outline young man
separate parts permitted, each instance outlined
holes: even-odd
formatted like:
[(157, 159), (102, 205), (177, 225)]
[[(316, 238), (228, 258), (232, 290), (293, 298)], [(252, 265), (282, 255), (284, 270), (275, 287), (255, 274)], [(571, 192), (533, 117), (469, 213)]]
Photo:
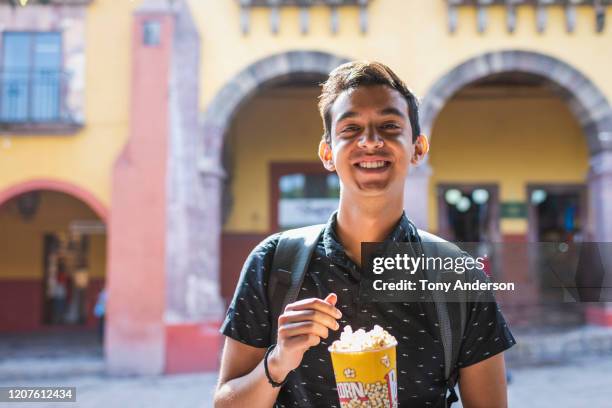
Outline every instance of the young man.
[[(361, 242), (399, 241), (408, 242), (418, 240), (417, 230), (404, 214), (404, 183), (410, 167), (419, 163), (428, 151), (428, 140), (420, 133), (416, 98), (389, 68), (380, 63), (352, 62), (335, 68), (324, 85), (319, 103), (325, 131), (319, 146), (319, 156), (326, 170), (337, 172), (341, 185), (339, 208), (330, 218), (312, 257), (297, 301), (288, 305), (279, 319), (276, 344), (267, 356), (268, 376), (265, 371), (263, 358), (274, 337), (271, 332), (272, 319), (266, 289), (273, 257), (280, 234), (272, 235), (257, 246), (246, 260), (234, 298), (221, 329), (226, 338), (215, 402), (215, 407), (340, 407), (328, 347), (339, 335), (339, 328), (347, 325), (370, 330), (375, 323), (382, 326), (397, 338), (398, 394), (400, 407), (445, 407), (444, 357), (435, 311), (430, 303), (361, 303), (357, 301), (360, 276)], [(465, 408), (501, 408), (507, 405), (505, 372), (503, 352), (515, 343), (496, 304), (474, 303), (467, 308), (467, 327), (458, 362), (461, 399)], [(285, 382), (281, 387), (271, 385)]]

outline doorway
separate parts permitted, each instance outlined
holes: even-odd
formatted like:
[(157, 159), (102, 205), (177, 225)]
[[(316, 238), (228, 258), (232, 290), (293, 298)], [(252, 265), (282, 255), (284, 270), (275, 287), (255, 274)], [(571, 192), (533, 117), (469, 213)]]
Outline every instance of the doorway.
[(63, 325), (86, 325), (88, 318), (89, 307), (92, 302), (87, 295), (90, 277), (88, 255), (90, 239), (88, 235), (81, 235), (72, 231), (68, 233), (48, 233), (44, 235), (43, 242), (44, 249), (43, 290), (43, 324), (56, 326)]
[(499, 195), (497, 184), (474, 183), (476, 184), (439, 184), (437, 190), (439, 232), (441, 236), (450, 241), (461, 242), (498, 242), (500, 237), (499, 224)]
[(272, 231), (285, 230), (309, 225), (326, 223), (331, 215), (338, 207), (338, 202), (340, 194), (340, 183), (336, 173), (327, 171), (320, 162), (303, 162), (301, 163), (271, 163), (271, 182), (272, 188), (270, 226)]
[(527, 186), (528, 208), (529, 242), (580, 242), (585, 241), (585, 229), (587, 218), (587, 203), (586, 186), (581, 184), (531, 184)]
[[(587, 201), (586, 186), (582, 184), (529, 184), (527, 188), (528, 208), (528, 238), (530, 242), (576, 243), (586, 241)], [(581, 324), (584, 320), (583, 304), (563, 300), (559, 287), (559, 278), (549, 272), (550, 259), (554, 259), (555, 253), (552, 247), (536, 245), (540, 250), (533, 249), (534, 254), (531, 258), (531, 275), (537, 288), (540, 313), (542, 320), (556, 324)]]

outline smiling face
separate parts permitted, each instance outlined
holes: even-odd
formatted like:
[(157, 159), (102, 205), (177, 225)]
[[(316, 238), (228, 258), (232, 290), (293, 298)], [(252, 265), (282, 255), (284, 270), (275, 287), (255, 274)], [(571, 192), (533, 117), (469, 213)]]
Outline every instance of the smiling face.
[(379, 195), (390, 191), (403, 192), (404, 182), (410, 162), (417, 163), (424, 137), (419, 136), (414, 145), (412, 134), (407, 101), (397, 90), (385, 85), (368, 85), (346, 90), (339, 95), (330, 110), (331, 126), (331, 147), (325, 141), (321, 142), (319, 154), (326, 168), (331, 171), (336, 170), (346, 192), (352, 192), (369, 195)]

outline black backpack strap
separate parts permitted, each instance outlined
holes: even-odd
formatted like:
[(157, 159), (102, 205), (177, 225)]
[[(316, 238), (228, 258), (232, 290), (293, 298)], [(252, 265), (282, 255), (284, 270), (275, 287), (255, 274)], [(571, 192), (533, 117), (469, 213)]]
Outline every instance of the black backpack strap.
[[(433, 292), (433, 298), (440, 326), (441, 339), (444, 352), (444, 362), (445, 380), (450, 394), (447, 399), (448, 408), (459, 399), (454, 389), (458, 379), (458, 369), (457, 364), (465, 330), (467, 310), (467, 301), (462, 290), (460, 295), (465, 297), (458, 302), (448, 302), (444, 299), (444, 295), (439, 292)], [(421, 246), (422, 252), (428, 257), (450, 257), (455, 258), (469, 255), (453, 244), (425, 231), (418, 230), (419, 242), (436, 245)], [(440, 280), (440, 274), (431, 270), (425, 270), (426, 277), (429, 281), (436, 282)]]
[(282, 232), (279, 239), (272, 262), (267, 290), (271, 316), (271, 334), (272, 342), (276, 341), (278, 325), (278, 318), (283, 312), (287, 304), (294, 302), (297, 298), (312, 255), (325, 225), (321, 224), (294, 229)]

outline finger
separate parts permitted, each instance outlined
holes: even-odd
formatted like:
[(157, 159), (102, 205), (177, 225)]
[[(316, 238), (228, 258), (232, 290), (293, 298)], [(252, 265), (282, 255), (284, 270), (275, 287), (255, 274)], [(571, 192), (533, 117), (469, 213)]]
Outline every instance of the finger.
[(278, 322), (279, 327), (286, 324), (290, 323), (299, 322), (310, 320), (317, 322), (327, 327), (332, 330), (336, 330), (339, 329), (339, 325), (335, 318), (326, 313), (311, 309), (306, 310), (288, 311), (279, 317)]
[(327, 295), (324, 300), (325, 302), (330, 304), (334, 306), (336, 305), (338, 298), (336, 294), (335, 293), (331, 293)]
[(308, 335), (307, 345), (310, 347), (312, 347), (318, 345), (321, 341), (321, 337), (314, 335)]
[(329, 334), (329, 329), (325, 326), (319, 323), (312, 321), (305, 321), (301, 322), (289, 323), (279, 327), (278, 332), (279, 337), (287, 338), (304, 334), (314, 334), (318, 336), (323, 338), (327, 338)]
[(314, 334), (318, 336), (323, 338), (327, 338), (329, 334), (329, 329), (321, 324), (311, 321), (301, 322), (289, 323), (279, 327), (278, 334), (279, 337), (287, 338), (304, 334)]
[(335, 318), (339, 318), (343, 315), (337, 308), (321, 299), (317, 298), (308, 298), (287, 305), (284, 311), (313, 309), (330, 315)]
[(319, 336), (315, 335), (302, 334), (304, 335), (295, 336), (287, 339), (283, 341), (283, 346), (289, 349), (299, 349), (306, 350), (311, 347), (318, 345), (322, 339)]

